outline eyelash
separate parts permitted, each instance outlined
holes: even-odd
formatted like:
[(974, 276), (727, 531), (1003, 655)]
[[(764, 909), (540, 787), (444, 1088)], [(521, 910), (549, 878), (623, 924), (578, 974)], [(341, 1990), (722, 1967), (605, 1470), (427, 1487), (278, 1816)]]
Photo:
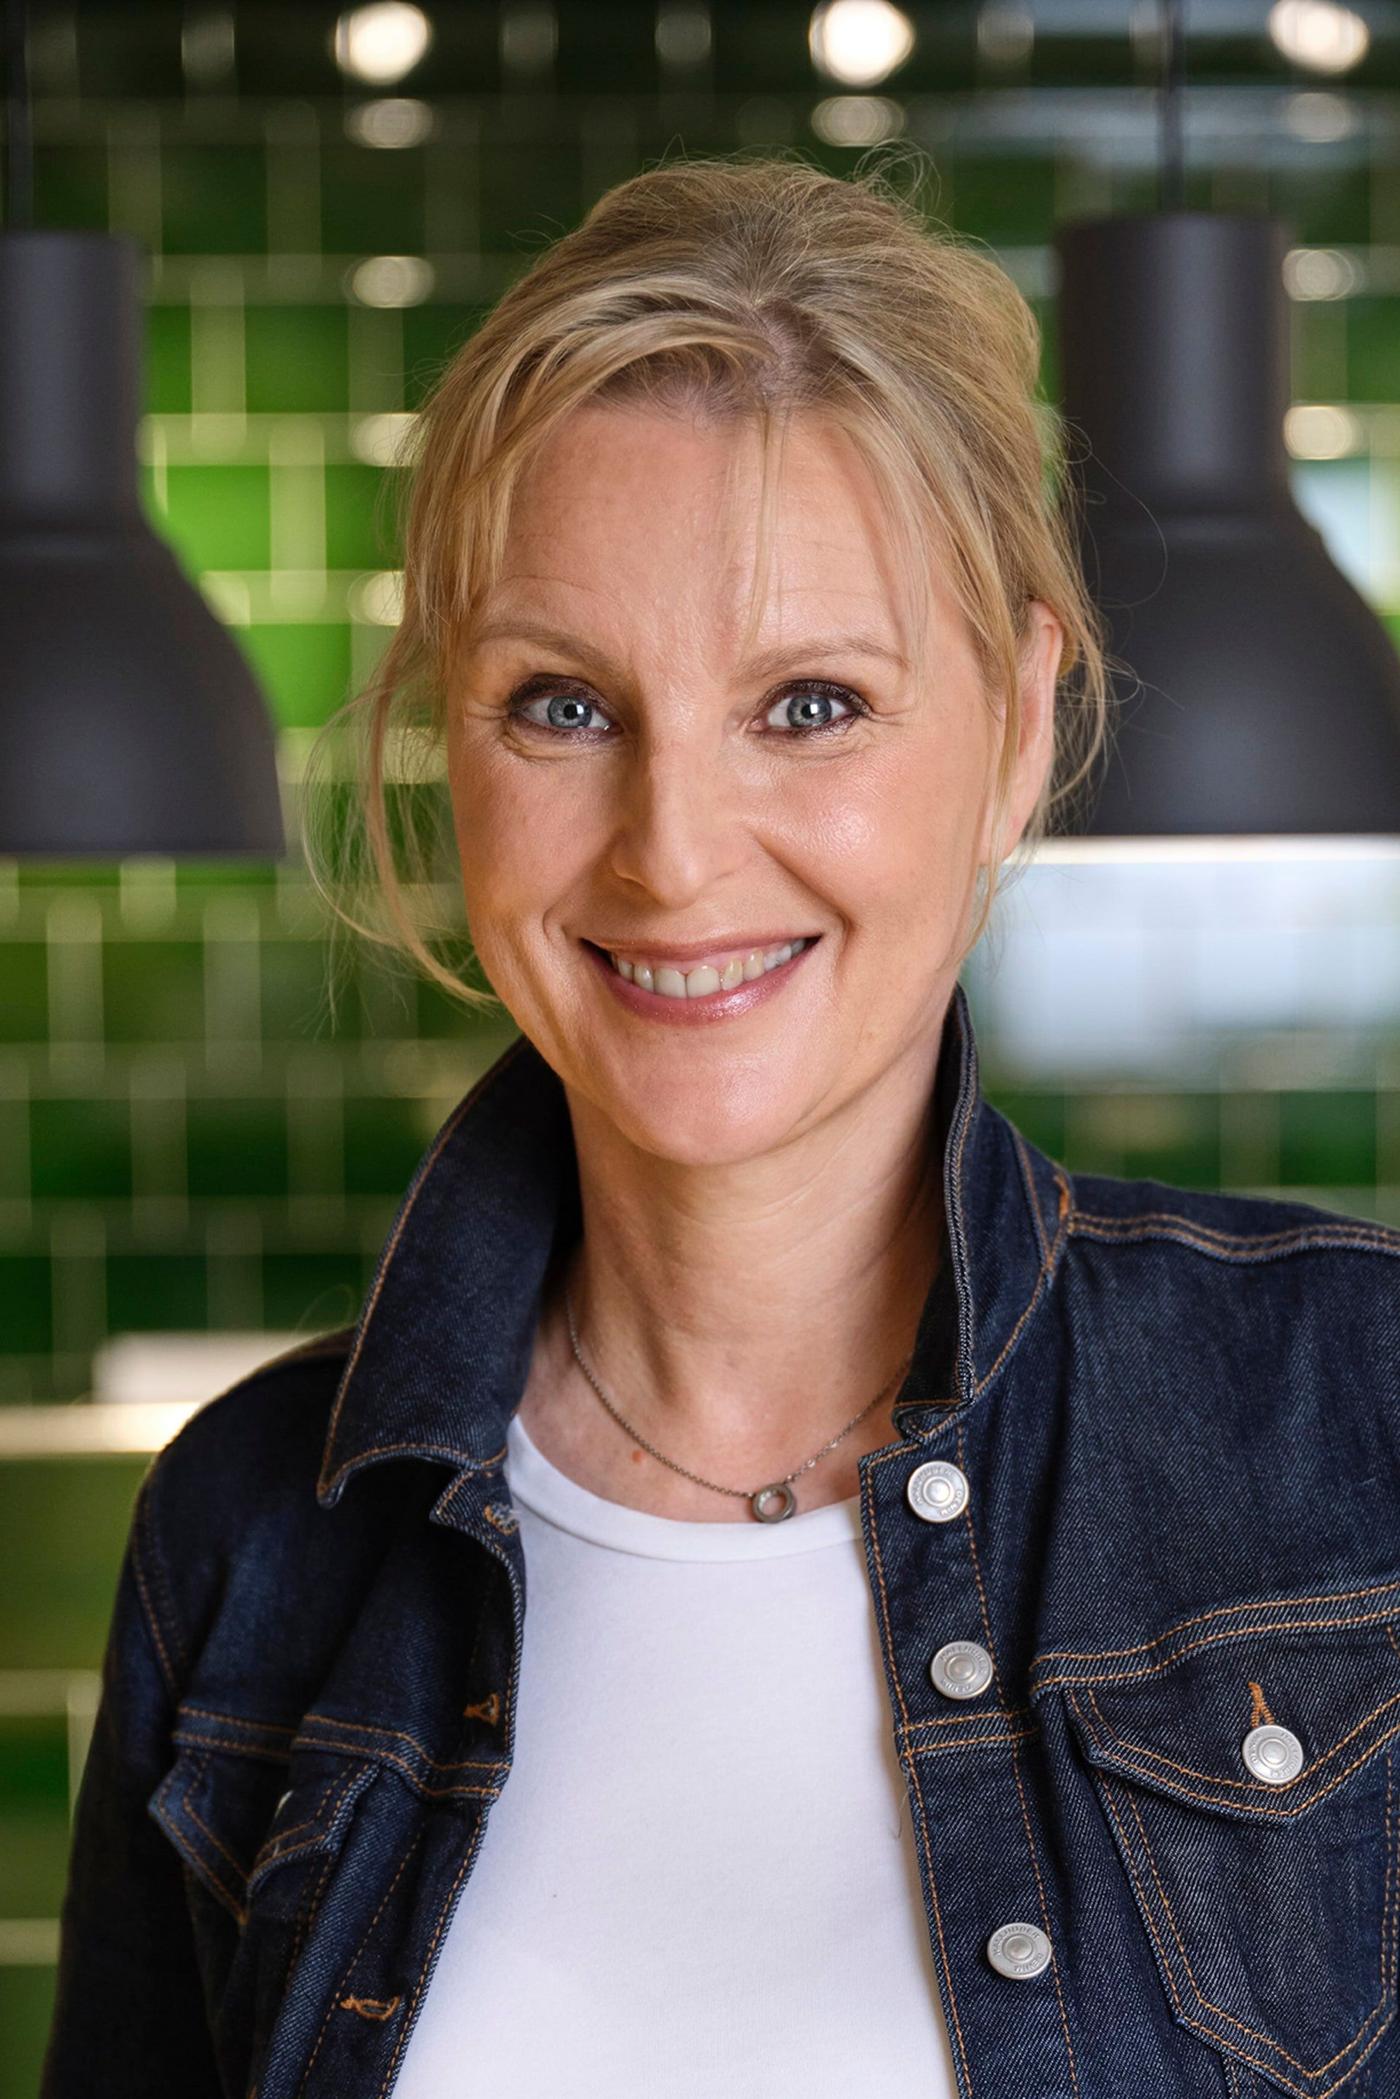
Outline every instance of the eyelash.
[[(766, 713), (781, 700), (797, 692), (812, 692), (841, 701), (853, 710), (848, 715), (803, 727), (791, 727), (773, 732), (785, 740), (804, 740), (834, 734), (871, 712), (866, 702), (851, 689), (829, 680), (814, 678), (789, 681), (768, 698), (761, 711)], [(595, 705), (582, 693), (577, 693), (570, 681), (536, 676), (527, 680), (510, 694), (507, 704), (508, 718), (522, 721), (526, 727), (558, 740), (599, 740), (586, 730), (556, 729), (528, 719), (524, 714), (525, 706), (538, 699), (564, 693), (583, 698), (589, 706)]]

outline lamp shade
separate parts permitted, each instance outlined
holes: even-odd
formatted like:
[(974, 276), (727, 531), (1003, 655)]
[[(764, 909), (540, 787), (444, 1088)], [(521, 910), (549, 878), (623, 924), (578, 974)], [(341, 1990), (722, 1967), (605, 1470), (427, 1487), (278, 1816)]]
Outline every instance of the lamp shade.
[(125, 856), (140, 853), (280, 856), (285, 850), (273, 724), (242, 652), (143, 515), (135, 451), (142, 344), (141, 248), (130, 237), (83, 231), (22, 229), (0, 233), (0, 854)]
[(1288, 242), (1282, 221), (1261, 216), (1172, 211), (1075, 221), (1057, 234), (1062, 409), (1077, 433), (1085, 498), (1081, 547), (1087, 580), (1106, 625), (1115, 701), (1111, 762), (1087, 828), (1092, 836), (1400, 833), (1400, 654), (1373, 609), (1338, 568), (1291, 494), (1283, 423), (1289, 399), (1289, 315), (1282, 270)]

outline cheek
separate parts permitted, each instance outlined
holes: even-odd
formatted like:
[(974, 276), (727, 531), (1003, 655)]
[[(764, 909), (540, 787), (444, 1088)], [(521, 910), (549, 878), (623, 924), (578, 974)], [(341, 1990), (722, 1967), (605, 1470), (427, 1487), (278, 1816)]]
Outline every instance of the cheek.
[[(549, 877), (556, 879), (565, 871), (565, 856), (580, 833), (579, 824), (563, 820), (557, 804), (559, 768), (514, 766), (496, 760), (488, 753), (475, 751), (464, 757), (454, 770), (451, 782), (453, 819), (463, 883), (468, 903), (489, 901), (494, 909), (507, 910), (512, 899), (536, 898)], [(549, 841), (549, 852), (541, 852), (541, 840)]]
[(940, 750), (904, 748), (882, 756), (879, 764), (849, 771), (832, 789), (819, 782), (797, 805), (788, 838), (800, 837), (806, 869), (818, 888), (849, 904), (853, 915), (908, 914), (923, 921), (956, 904), (972, 876), (980, 809), (975, 774)]

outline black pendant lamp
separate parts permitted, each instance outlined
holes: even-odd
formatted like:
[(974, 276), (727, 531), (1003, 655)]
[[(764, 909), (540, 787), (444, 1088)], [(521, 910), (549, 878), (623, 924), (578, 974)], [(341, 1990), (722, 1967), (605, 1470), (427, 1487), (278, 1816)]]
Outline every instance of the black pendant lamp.
[(286, 849), (277, 778), (275, 730), (252, 672), (235, 642), (145, 518), (139, 494), (136, 439), (141, 393), (144, 250), (130, 237), (29, 225), (32, 183), (22, 5), (6, 0), (7, 90), (6, 225), (0, 236), (0, 855), (119, 857), (134, 854), (280, 857)]
[(1278, 218), (1174, 209), (1181, 192), (1179, 125), (1181, 57), (1180, 14), (1172, 8), (1164, 112), (1166, 209), (1073, 222), (1057, 234), (1062, 408), (1077, 432), (1085, 497), (1080, 550), (1116, 666), (1112, 756), (1086, 832), (1092, 837), (1339, 834), (1400, 835), (1400, 653), (1372, 608), (1339, 569), (1291, 496), (1283, 427), (1289, 399), (1289, 322), (1283, 267), (1290, 235)]

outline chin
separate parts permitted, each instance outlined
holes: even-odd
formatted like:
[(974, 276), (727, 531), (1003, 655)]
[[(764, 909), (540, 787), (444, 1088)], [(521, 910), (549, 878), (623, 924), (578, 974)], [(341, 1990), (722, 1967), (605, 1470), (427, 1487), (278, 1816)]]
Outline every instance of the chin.
[(687, 1166), (720, 1166), (736, 1164), (770, 1153), (798, 1133), (809, 1104), (789, 1097), (773, 1098), (766, 1090), (759, 1099), (733, 1099), (733, 1088), (715, 1089), (697, 1079), (646, 1101), (631, 1095), (624, 1101), (615, 1095), (600, 1104), (630, 1140), (648, 1153)]

